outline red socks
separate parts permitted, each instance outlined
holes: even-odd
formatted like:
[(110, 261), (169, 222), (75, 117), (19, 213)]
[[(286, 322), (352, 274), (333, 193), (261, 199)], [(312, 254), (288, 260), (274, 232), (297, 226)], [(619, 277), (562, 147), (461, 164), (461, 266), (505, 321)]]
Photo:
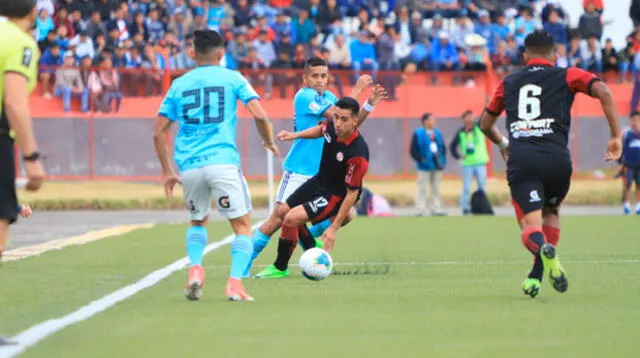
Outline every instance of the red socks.
[(531, 227), (522, 231), (521, 235), (521, 239), (523, 244), (531, 253), (535, 255), (539, 253), (541, 246), (546, 242), (545, 235), (542, 230), (538, 227)]
[(560, 238), (560, 229), (555, 227), (543, 225), (542, 229), (546, 238), (547, 242), (553, 245), (553, 246), (557, 246)]

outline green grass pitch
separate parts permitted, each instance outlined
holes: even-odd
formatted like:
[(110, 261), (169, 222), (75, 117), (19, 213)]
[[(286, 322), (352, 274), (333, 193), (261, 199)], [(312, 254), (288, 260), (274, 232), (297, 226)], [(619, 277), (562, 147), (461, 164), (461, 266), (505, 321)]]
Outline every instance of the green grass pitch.
[[(634, 217), (565, 217), (558, 251), (570, 281), (569, 292), (557, 294), (545, 280), (541, 294), (533, 300), (523, 295), (520, 286), (530, 268), (531, 256), (521, 245), (515, 219), (495, 217), (444, 217), (440, 218), (360, 218), (339, 232), (333, 257), (337, 270), (354, 269), (349, 263), (389, 262), (387, 274), (363, 275), (335, 275), (322, 282), (306, 281), (297, 270), (298, 249), (291, 263), (292, 277), (280, 280), (245, 280), (245, 286), (257, 301), (235, 303), (224, 300), (223, 292), (228, 272), (229, 246), (224, 246), (204, 258), (207, 277), (202, 301), (188, 302), (182, 294), (186, 276), (186, 269), (100, 314), (54, 334), (26, 352), (23, 357), (471, 357), (635, 357), (640, 346), (640, 284), (640, 225)], [(0, 334), (12, 336), (39, 322), (64, 315), (115, 290), (135, 282), (147, 274), (170, 263), (184, 255), (184, 225), (161, 226), (4, 264), (0, 269)], [(209, 224), (210, 243), (229, 234), (229, 225), (221, 222)], [(256, 264), (271, 264), (275, 250), (274, 238)]]

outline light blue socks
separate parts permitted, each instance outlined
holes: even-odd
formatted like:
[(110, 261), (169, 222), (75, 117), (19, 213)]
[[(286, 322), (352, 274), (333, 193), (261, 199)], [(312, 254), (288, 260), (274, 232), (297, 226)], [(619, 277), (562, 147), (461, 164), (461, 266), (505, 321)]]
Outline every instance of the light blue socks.
[(312, 226), (308, 229), (311, 235), (315, 238), (321, 237), (324, 232), (327, 228), (331, 226), (331, 222), (329, 218), (325, 220), (316, 224)]
[(192, 226), (187, 229), (186, 236), (186, 245), (187, 253), (191, 266), (196, 265), (202, 265), (202, 259), (204, 250), (208, 240), (207, 235), (207, 230), (205, 227), (197, 226)]
[(241, 279), (244, 275), (248, 267), (251, 260), (254, 245), (252, 240), (250, 237), (238, 234), (231, 244), (231, 270), (230, 277), (236, 279)]

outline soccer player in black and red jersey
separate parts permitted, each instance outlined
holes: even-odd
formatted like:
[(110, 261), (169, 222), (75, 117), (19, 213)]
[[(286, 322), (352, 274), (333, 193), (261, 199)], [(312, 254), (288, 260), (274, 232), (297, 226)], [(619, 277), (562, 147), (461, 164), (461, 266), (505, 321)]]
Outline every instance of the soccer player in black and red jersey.
[[(521, 239), (524, 245), (534, 256), (533, 268), (523, 284), (523, 292), (533, 298), (540, 292), (542, 278), (547, 275), (553, 288), (559, 292), (564, 292), (569, 288), (566, 273), (560, 264), (556, 250), (560, 235), (559, 208), (569, 189), (572, 172), (571, 156), (567, 147), (571, 121), (570, 112), (576, 93), (584, 93), (599, 100), (609, 125), (610, 135), (605, 160), (610, 161), (617, 160), (622, 152), (617, 120), (617, 110), (612, 94), (605, 84), (595, 75), (577, 68), (563, 68), (555, 67), (554, 43), (552, 37), (544, 31), (536, 31), (525, 37), (525, 56), (526, 66), (506, 76), (497, 89), (480, 122), (481, 129), (499, 147), (507, 163), (507, 178), (518, 222), (522, 230)], [(495, 126), (496, 118), (506, 110), (506, 123), (509, 139), (505, 138)]]
[(341, 226), (361, 194), (363, 178), (367, 172), (369, 163), (369, 152), (367, 143), (360, 134), (356, 125), (360, 106), (356, 99), (345, 97), (336, 102), (333, 119), (304, 131), (296, 132), (281, 131), (277, 137), (283, 141), (290, 141), (300, 137), (309, 139), (324, 137), (324, 144), (318, 173), (297, 189), (287, 200), (286, 204), (289, 210), (285, 216), (278, 246), (277, 257), (273, 266), (282, 271), (287, 269), (290, 258), (299, 239), (305, 247), (313, 247), (313, 238), (308, 231), (305, 224), (309, 221), (315, 223), (334, 217), (331, 226), (326, 229), (321, 238), (324, 243), (324, 249), (330, 251), (334, 245), (336, 232)]

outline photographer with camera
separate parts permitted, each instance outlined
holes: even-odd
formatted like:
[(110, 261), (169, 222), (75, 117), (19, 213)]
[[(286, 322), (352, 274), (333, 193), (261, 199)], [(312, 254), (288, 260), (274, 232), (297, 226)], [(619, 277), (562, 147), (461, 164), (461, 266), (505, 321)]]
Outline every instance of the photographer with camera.
[(473, 115), (471, 110), (467, 110), (462, 114), (463, 126), (454, 136), (450, 144), (450, 150), (454, 158), (461, 161), (463, 188), (460, 203), (461, 208), (464, 216), (470, 214), (470, 190), (472, 181), (474, 177), (476, 178), (478, 190), (485, 191), (487, 178), (487, 174), (486, 165), (489, 161), (489, 155), (487, 150), (485, 137), (480, 128), (478, 122), (474, 122)]

